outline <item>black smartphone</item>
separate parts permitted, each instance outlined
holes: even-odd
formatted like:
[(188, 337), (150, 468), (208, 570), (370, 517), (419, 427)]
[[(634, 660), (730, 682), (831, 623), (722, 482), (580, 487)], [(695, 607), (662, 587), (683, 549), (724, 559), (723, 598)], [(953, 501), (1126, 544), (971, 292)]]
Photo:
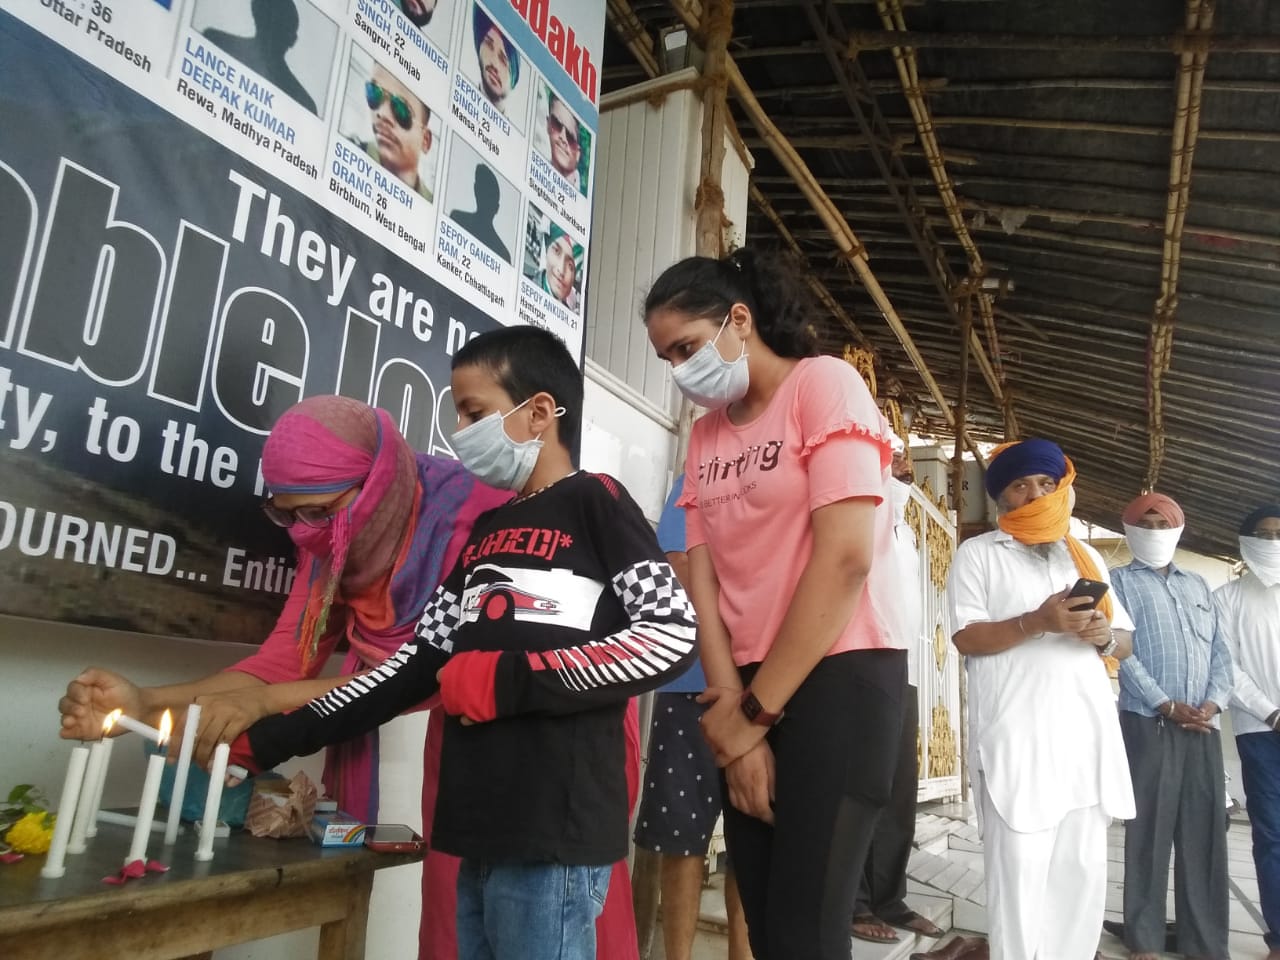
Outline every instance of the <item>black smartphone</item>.
[(1109, 590), (1109, 585), (1103, 582), (1084, 578), (1080, 578), (1071, 589), (1066, 598), (1069, 601), (1080, 598), (1088, 598), (1092, 602), (1088, 604), (1068, 604), (1073, 610), (1088, 610), (1095, 609)]
[(415, 852), (423, 849), (425, 845), (423, 838), (405, 824), (377, 824), (366, 826), (364, 844), (369, 849), (379, 852)]

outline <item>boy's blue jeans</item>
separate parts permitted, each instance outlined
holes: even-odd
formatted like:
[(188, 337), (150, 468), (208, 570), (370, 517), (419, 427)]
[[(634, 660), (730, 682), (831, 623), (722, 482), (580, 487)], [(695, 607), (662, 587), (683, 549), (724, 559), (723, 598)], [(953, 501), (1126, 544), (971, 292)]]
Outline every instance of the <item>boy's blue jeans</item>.
[(1236, 741), (1241, 762), (1247, 809), (1252, 828), (1253, 852), (1259, 886), (1262, 911), (1268, 928), (1265, 938), (1268, 948), (1280, 948), (1280, 735), (1271, 731), (1238, 735)]
[(460, 866), (457, 885), (457, 939), (459, 960), (596, 960), (595, 922), (604, 907), (612, 866), (568, 866), (551, 863), (523, 864), (493, 863), (464, 858)]

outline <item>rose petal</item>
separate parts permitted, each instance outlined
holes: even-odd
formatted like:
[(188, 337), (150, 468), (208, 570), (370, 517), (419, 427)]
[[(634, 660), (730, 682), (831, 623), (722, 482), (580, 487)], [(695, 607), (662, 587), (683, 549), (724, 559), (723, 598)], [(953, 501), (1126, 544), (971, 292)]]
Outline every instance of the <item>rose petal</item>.
[(148, 872), (163, 873), (168, 872), (170, 868), (166, 865), (156, 860), (148, 860), (145, 866)]
[(127, 863), (122, 870), (122, 876), (133, 879), (143, 877), (146, 872), (145, 862), (140, 859)]
[(121, 875), (113, 875), (102, 878), (102, 883), (113, 885), (122, 885), (126, 882), (126, 878)]

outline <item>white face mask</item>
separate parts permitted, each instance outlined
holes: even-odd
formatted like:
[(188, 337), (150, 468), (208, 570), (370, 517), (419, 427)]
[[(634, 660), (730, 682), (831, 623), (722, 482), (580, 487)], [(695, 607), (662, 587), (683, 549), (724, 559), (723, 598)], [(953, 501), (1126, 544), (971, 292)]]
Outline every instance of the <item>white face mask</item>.
[(724, 360), (715, 345), (724, 330), (730, 315), (726, 313), (716, 337), (709, 341), (685, 361), (672, 369), (672, 376), (678, 388), (693, 403), (711, 410), (721, 409), (745, 396), (750, 381), (744, 342), (739, 357), (732, 361)]
[[(454, 433), (452, 440), (454, 451), (465, 468), (491, 487), (519, 492), (527, 483), (534, 469), (543, 443), (539, 438), (518, 442), (506, 434), (504, 420), (529, 402), (525, 400), (506, 414), (495, 412)], [(557, 408), (556, 416), (563, 414), (563, 408)]]
[(1134, 559), (1147, 566), (1156, 569), (1162, 569), (1172, 561), (1179, 541), (1184, 529), (1182, 526), (1168, 529), (1150, 529), (1124, 523), (1124, 530), (1129, 547)]
[(1241, 557), (1257, 578), (1266, 586), (1273, 586), (1280, 582), (1280, 541), (1241, 536), (1239, 540)]

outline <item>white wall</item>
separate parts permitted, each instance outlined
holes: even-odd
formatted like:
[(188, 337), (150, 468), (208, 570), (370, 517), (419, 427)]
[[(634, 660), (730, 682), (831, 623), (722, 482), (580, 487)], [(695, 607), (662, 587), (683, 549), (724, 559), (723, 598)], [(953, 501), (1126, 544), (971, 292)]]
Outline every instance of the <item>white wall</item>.
[[(69, 680), (88, 665), (110, 668), (145, 686), (197, 678), (227, 667), (250, 652), (252, 647), (150, 637), (98, 629), (0, 616), (0, 790), (23, 782), (39, 785), (56, 803), (70, 746), (58, 737), (57, 702)], [(420, 830), (421, 762), (426, 714), (396, 720), (382, 729), (381, 820), (411, 824)], [(366, 946), (370, 958), (416, 956), (420, 868), (412, 866), (377, 873)], [(310, 930), (215, 952), (215, 960), (309, 960), (315, 956), (319, 931)], [(120, 748), (130, 741), (121, 741), (114, 752), (103, 800), (105, 806), (136, 806), (145, 763), (141, 749)], [(318, 756), (283, 765), (286, 776), (301, 768), (319, 784), (322, 764)]]

